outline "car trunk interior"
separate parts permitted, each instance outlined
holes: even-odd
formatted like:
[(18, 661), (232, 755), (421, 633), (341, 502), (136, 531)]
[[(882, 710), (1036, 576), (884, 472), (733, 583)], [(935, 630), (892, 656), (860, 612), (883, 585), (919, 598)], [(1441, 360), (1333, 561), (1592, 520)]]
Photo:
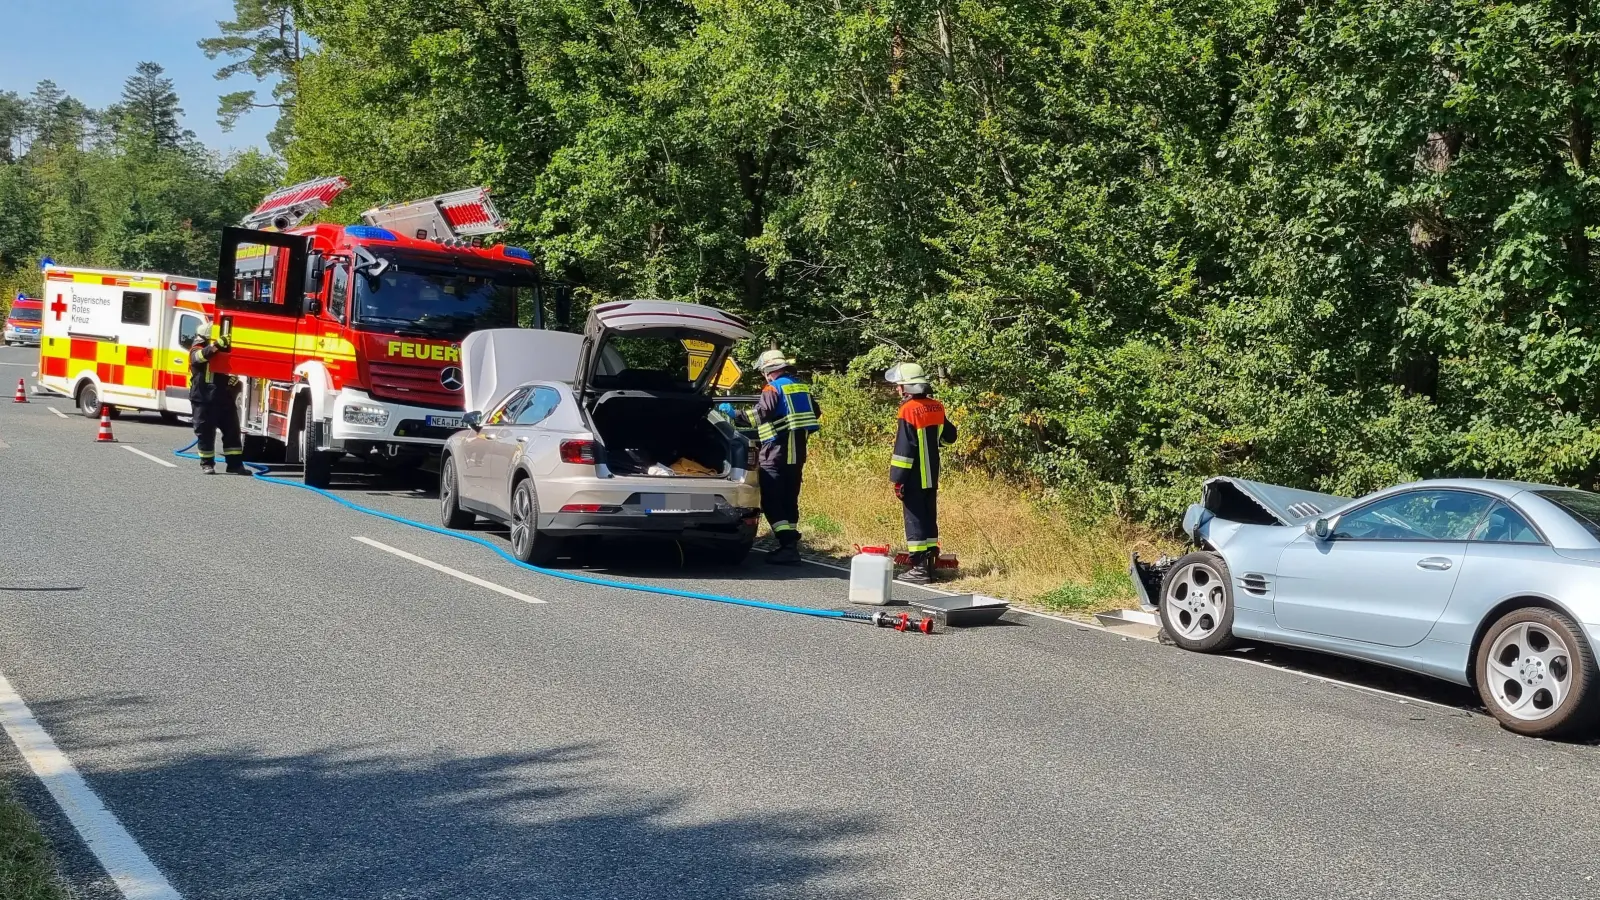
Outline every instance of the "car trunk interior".
[(617, 475), (654, 475), (688, 477), (725, 477), (734, 466), (742, 467), (743, 460), (734, 460), (736, 437), (707, 419), (713, 401), (700, 395), (645, 394), (645, 392), (608, 393), (600, 398), (591, 412), (595, 431), (606, 452), (606, 465)]

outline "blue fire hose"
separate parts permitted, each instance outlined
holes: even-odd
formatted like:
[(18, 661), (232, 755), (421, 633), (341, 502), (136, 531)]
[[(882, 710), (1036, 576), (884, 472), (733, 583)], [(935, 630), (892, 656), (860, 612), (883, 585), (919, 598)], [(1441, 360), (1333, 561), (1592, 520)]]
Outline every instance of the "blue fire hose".
[[(427, 524), (359, 504), (326, 490), (269, 474), (270, 469), (265, 465), (245, 463), (261, 481), (309, 491), (359, 513), (482, 546), (513, 565), (541, 575), (592, 585), (688, 599), (693, 599), (820, 618), (863, 622), (905, 630), (919, 630), (929, 634), (933, 629), (932, 619), (914, 620), (903, 614), (896, 616), (885, 613), (870, 614), (773, 603), (758, 600), (660, 587), (596, 577), (531, 565), (518, 559), (500, 546), (482, 537)], [(188, 452), (199, 442), (194, 442), (173, 451), (174, 456), (197, 461), (199, 456)]]

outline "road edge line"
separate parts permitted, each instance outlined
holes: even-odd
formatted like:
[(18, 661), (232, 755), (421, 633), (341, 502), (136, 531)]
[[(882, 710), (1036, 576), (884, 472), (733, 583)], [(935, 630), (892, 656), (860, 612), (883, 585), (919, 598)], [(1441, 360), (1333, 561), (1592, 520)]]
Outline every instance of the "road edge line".
[(183, 900), (180, 896), (117, 818), (87, 784), (80, 772), (44, 729), (4, 674), (0, 672), (0, 724), (32, 772), (44, 785), (89, 850), (127, 900)]
[(69, 418), (66, 414), (62, 413), (59, 409), (53, 406), (47, 406), (46, 408), (56, 416), (64, 420)]
[(529, 604), (546, 605), (547, 601), (524, 594), (416, 555), (363, 536), (352, 536), (353, 540), (419, 564), (475, 585)]

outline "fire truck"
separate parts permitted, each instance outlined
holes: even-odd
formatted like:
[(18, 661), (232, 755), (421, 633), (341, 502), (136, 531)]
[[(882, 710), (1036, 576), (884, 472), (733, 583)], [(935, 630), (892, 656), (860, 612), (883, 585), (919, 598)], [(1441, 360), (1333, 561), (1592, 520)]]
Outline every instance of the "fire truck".
[(239, 227), (224, 229), (216, 299), (219, 331), (231, 343), (231, 352), (214, 357), (213, 367), (242, 381), (241, 418), (248, 456), (302, 464), (307, 485), (327, 486), (333, 462), (346, 453), (397, 468), (420, 466), (464, 422), (460, 341), (475, 330), (526, 325), (544, 328), (547, 298), (564, 322), (570, 295), (563, 286), (546, 282), (526, 249), (495, 244), (491, 236), (505, 228), (485, 189), (475, 188), (366, 211), (359, 225), (299, 224), (328, 205), (349, 185), (341, 176), (305, 182), (270, 194)]

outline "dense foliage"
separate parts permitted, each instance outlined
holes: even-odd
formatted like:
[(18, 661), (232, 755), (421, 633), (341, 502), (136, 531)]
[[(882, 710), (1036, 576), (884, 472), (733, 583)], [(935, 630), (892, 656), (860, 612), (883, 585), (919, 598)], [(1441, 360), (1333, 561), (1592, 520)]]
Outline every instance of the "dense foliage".
[[(274, 98), (294, 104), (285, 156), (291, 178), (341, 173), (355, 183), (335, 215), (351, 218), (366, 205), (486, 182), (514, 223), (513, 235), (591, 297), (646, 295), (707, 301), (742, 312), (809, 366), (831, 372), (838, 429), (871, 441), (874, 406), (842, 395), (897, 356), (936, 366), (963, 427), (962, 457), (1143, 514), (1168, 515), (1191, 499), (1197, 478), (1221, 471), (1347, 493), (1422, 474), (1485, 473), (1595, 486), (1600, 480), (1600, 309), (1596, 302), (1596, 3), (1582, 0), (655, 0), (241, 0), (215, 51), (283, 81)], [(28, 104), (32, 162), (2, 170), (0, 196), (36, 198), (0, 221), (0, 253), (10, 266), (30, 253), (15, 241), (41, 216), (42, 245), (126, 262), (167, 259), (210, 237), (221, 214), (182, 233), (168, 192), (128, 199), (148, 178), (84, 178), (85, 167), (144, 160), (122, 135), (59, 125), (39, 98)], [(180, 146), (159, 157), (184, 172), (198, 157)]]
[(91, 110), (45, 80), (27, 97), (0, 91), (0, 307), (19, 291), (36, 295), (40, 288), (38, 260), (45, 255), (70, 264), (191, 274), (215, 272), (221, 226), (234, 223), (283, 177), (281, 163), (257, 152), (222, 160), (197, 143), (192, 133), (183, 128), (179, 99), (160, 65), (146, 61), (127, 79), (121, 101), (105, 110)]

